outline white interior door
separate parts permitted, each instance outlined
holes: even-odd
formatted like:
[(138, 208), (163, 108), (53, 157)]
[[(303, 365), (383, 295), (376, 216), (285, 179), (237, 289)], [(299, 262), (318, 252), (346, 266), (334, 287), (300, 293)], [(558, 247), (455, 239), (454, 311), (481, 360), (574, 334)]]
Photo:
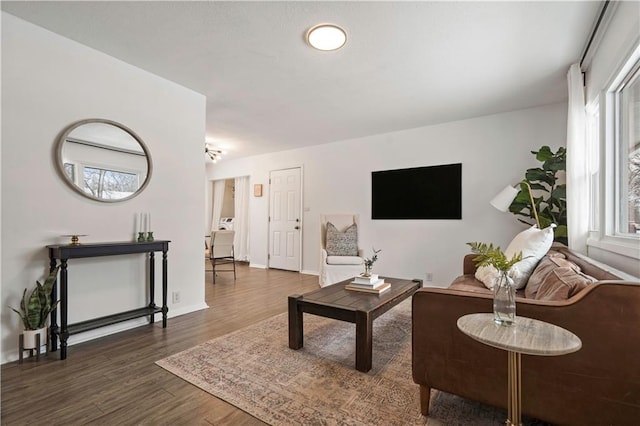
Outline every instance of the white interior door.
[(270, 172), (270, 188), (269, 245), (269, 267), (294, 271), (301, 271), (301, 255), (300, 251), (302, 226), (301, 205), (301, 168), (279, 170)]

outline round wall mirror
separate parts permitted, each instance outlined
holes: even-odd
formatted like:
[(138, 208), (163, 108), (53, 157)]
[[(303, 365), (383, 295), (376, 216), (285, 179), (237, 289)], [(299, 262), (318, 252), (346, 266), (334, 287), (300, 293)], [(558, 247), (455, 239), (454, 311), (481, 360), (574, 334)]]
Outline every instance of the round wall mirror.
[(140, 193), (146, 186), (150, 180), (152, 169), (151, 157), (148, 149), (138, 135), (122, 124), (107, 119), (87, 119), (71, 124), (63, 133), (57, 143), (56, 156), (56, 163), (59, 171), (65, 180), (74, 190), (91, 199), (104, 202), (116, 202), (131, 199)]

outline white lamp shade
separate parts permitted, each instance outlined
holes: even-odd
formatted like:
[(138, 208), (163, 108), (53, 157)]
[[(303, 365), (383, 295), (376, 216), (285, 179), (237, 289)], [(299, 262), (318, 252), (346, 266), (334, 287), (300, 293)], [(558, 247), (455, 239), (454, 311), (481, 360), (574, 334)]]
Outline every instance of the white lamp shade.
[(497, 209), (501, 211), (506, 212), (520, 190), (509, 185), (506, 187), (490, 201), (490, 204)]

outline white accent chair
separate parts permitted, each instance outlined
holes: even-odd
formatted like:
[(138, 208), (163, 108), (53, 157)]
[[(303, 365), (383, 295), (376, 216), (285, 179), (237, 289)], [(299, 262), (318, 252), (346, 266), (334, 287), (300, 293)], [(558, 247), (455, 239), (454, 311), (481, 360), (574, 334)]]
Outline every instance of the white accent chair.
[(323, 287), (352, 278), (360, 274), (364, 271), (364, 251), (358, 247), (358, 256), (331, 256), (327, 254), (326, 245), (326, 234), (327, 222), (331, 223), (341, 232), (353, 224), (358, 225), (358, 215), (352, 214), (322, 214), (320, 220), (321, 224), (320, 228), (321, 236), (321, 255), (319, 277), (319, 285)]
[[(235, 282), (236, 278), (235, 255), (234, 250), (234, 241), (235, 231), (231, 230), (219, 230), (217, 231), (212, 231), (211, 238), (210, 259), (213, 269), (213, 282), (215, 285), (217, 272), (233, 272)], [(223, 265), (226, 264), (231, 264), (233, 268), (219, 269), (219, 265)]]

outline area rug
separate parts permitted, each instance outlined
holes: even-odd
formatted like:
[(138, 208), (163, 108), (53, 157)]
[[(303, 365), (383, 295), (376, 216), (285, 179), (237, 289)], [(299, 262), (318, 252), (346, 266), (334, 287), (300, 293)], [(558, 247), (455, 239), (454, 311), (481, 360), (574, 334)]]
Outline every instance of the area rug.
[(407, 300), (374, 321), (373, 368), (367, 374), (355, 371), (355, 325), (304, 313), (304, 347), (296, 351), (288, 348), (288, 326), (286, 313), (279, 315), (156, 362), (161, 367), (213, 395), (226, 401), (266, 423), (274, 425), (468, 425), (495, 425), (504, 424), (507, 412), (442, 392), (432, 391), (429, 418), (420, 415), (419, 388), (413, 381), (411, 375), (411, 301)]

